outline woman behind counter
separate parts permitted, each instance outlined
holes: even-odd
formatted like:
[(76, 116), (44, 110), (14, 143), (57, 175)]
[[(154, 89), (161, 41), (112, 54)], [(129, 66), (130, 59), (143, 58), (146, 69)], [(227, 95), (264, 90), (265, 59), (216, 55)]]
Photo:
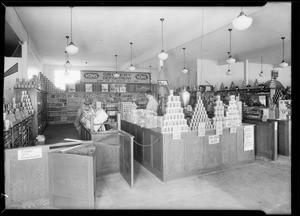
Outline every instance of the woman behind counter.
[[(104, 122), (107, 120), (108, 116), (105, 111), (101, 108), (95, 112), (95, 111), (92, 106), (92, 102), (91, 98), (86, 98), (83, 105), (78, 110), (76, 118), (74, 124), (77, 130), (79, 131), (80, 127), (79, 122), (80, 122), (86, 125), (90, 130), (90, 122), (86, 119), (90, 119), (89, 115), (90, 116), (93, 116), (94, 130), (96, 133), (99, 129), (101, 131), (105, 131), (105, 129)], [(84, 116), (86, 116), (86, 118), (81, 118)]]

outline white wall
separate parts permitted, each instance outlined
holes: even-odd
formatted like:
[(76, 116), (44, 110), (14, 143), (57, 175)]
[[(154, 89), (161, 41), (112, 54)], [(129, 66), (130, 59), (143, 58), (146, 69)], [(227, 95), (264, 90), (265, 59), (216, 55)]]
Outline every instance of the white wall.
[[(197, 79), (197, 85), (201, 84), (208, 84), (204, 81), (208, 81), (211, 85), (216, 85), (217, 89), (219, 89), (222, 82), (225, 86), (229, 87), (233, 80), (234, 84), (240, 86), (244, 79), (244, 62), (238, 62), (232, 65), (231, 66), (232, 76), (225, 75), (228, 69), (228, 65), (218, 65), (217, 61), (207, 60), (203, 60), (202, 71), (202, 81), (201, 78), (201, 59), (197, 59), (197, 70), (198, 74)], [(261, 70), (261, 65), (259, 64), (248, 62), (248, 76), (249, 84), (252, 86), (256, 78), (259, 84), (267, 81), (271, 79), (271, 71), (273, 70), (273, 66), (269, 64), (263, 64), (263, 70), (265, 74), (265, 77), (260, 77), (259, 74)], [(279, 75), (277, 80), (281, 82), (284, 87), (291, 86), (291, 68), (290, 66), (286, 68), (275, 67), (274, 69), (279, 71)]]

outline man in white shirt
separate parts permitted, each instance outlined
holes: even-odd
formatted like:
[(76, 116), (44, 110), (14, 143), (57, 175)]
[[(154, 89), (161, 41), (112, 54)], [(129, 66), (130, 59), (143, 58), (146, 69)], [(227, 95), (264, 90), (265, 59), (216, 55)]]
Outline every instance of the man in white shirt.
[(152, 110), (156, 112), (157, 112), (158, 107), (158, 103), (153, 94), (149, 89), (147, 92), (146, 90), (146, 96), (148, 100), (148, 102), (146, 108), (148, 110)]

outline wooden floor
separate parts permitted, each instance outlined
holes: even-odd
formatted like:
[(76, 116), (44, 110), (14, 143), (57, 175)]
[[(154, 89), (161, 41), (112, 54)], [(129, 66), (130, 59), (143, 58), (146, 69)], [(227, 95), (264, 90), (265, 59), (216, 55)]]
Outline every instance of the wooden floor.
[(68, 142), (63, 139), (67, 138), (72, 139), (79, 139), (78, 134), (78, 132), (73, 124), (62, 124), (60, 125), (48, 125), (44, 131), (43, 134), (45, 137), (45, 144), (51, 144), (63, 142)]

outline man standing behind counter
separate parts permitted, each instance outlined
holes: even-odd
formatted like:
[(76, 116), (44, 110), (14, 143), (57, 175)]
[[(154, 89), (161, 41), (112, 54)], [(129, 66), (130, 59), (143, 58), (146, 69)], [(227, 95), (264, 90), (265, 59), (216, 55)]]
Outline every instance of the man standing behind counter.
[(146, 94), (146, 98), (148, 99), (148, 104), (147, 102), (146, 109), (148, 110), (152, 110), (156, 112), (157, 112), (158, 107), (158, 103), (153, 94), (152, 91), (148, 90), (145, 94)]

